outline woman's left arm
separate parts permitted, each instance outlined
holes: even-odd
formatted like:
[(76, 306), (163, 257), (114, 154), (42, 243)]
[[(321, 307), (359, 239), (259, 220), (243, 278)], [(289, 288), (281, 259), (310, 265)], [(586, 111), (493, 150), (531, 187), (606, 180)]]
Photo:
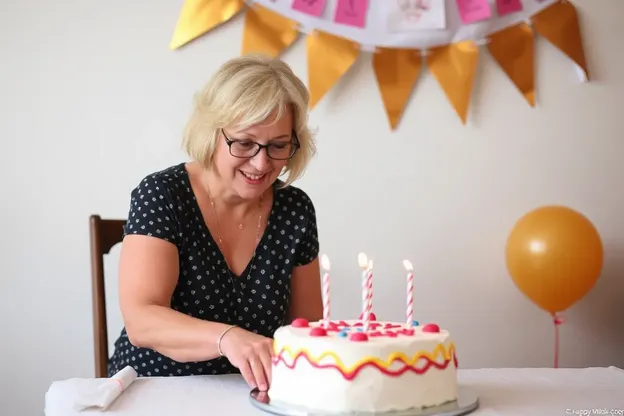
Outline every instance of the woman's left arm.
[(291, 321), (297, 318), (303, 318), (309, 321), (316, 321), (322, 319), (322, 299), (320, 275), (319, 260), (317, 256), (312, 262), (304, 265), (294, 267), (291, 279), (291, 298), (289, 316)]

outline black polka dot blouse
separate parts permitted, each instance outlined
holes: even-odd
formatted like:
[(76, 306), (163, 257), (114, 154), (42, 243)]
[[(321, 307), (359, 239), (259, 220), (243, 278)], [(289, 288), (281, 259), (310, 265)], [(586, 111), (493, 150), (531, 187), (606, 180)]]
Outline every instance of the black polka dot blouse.
[[(285, 323), (289, 307), (291, 275), (294, 267), (306, 264), (317, 258), (319, 247), (314, 206), (305, 192), (291, 185), (282, 189), (274, 186), (274, 199), (267, 225), (258, 246), (255, 257), (239, 278), (230, 271), (219, 248), (204, 222), (184, 164), (182, 163), (145, 177), (131, 193), (131, 204), (125, 234), (141, 234), (163, 239), (175, 245), (179, 253), (179, 278), (171, 300), (172, 308), (195, 318), (235, 325), (263, 336), (272, 337), (275, 330)], [(153, 350), (132, 346), (123, 327), (108, 365), (109, 377), (130, 364), (140, 376), (179, 376), (235, 373), (239, 371), (224, 357), (202, 362), (179, 363)]]

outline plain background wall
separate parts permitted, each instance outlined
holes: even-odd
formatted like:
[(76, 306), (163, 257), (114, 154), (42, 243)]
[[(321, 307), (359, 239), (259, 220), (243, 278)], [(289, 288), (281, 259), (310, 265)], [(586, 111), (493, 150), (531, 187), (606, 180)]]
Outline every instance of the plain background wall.
[[(551, 321), (515, 288), (505, 269), (503, 246), (514, 221), (531, 209), (544, 204), (565, 204), (586, 214), (600, 231), (606, 250), (604, 274), (590, 294), (568, 311), (568, 321), (561, 329), (561, 366), (624, 366), (624, 280), (624, 166), (624, 60), (622, 51), (624, 3), (620, 0), (577, 0), (593, 82), (581, 85), (571, 64), (559, 51), (540, 39), (537, 47), (538, 107), (532, 110), (484, 49), (468, 126), (462, 126), (434, 79), (427, 72), (420, 80), (398, 132), (389, 129), (368, 56), (364, 57), (311, 114), (311, 125), (318, 128), (318, 154), (303, 180), (297, 183), (313, 197), (318, 213), (322, 251), (328, 254), (333, 266), (332, 312), (342, 319), (357, 315), (360, 301), (356, 253), (364, 251), (376, 261), (375, 308), (380, 318), (403, 320), (405, 299), (402, 260), (408, 257), (416, 266), (415, 314), (420, 321), (435, 321), (454, 333), (463, 368), (511, 366), (553, 366), (553, 327)], [(124, 218), (127, 214), (130, 190), (147, 174), (186, 159), (180, 150), (180, 134), (190, 110), (192, 94), (204, 84), (220, 63), (239, 54), (242, 31), (242, 15), (178, 52), (167, 49), (183, 1), (64, 1), (25, 0), (0, 2), (0, 177), (2, 181), (0, 311), (1, 338), (0, 407), (3, 414), (42, 415), (44, 393), (53, 380), (93, 376), (88, 224), (89, 214)], [(115, 295), (116, 247), (107, 263), (110, 285), (112, 344), (121, 326)], [(301, 41), (283, 56), (307, 83), (305, 45)]]

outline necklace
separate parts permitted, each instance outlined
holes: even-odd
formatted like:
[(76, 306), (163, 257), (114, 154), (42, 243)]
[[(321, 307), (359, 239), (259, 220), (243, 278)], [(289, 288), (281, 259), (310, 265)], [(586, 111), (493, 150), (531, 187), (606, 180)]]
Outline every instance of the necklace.
[[(210, 201), (211, 207), (217, 228), (217, 238), (222, 252), (224, 252), (223, 239), (221, 234), (220, 225), (214, 202), (208, 184), (204, 181), (207, 193)], [(259, 212), (258, 219), (255, 242), (254, 247), (254, 252), (251, 261), (255, 260), (257, 246), (260, 240), (260, 233), (262, 222), (262, 210), (264, 199), (264, 195), (260, 195), (259, 204), (258, 208)], [(241, 222), (238, 226), (239, 229), (243, 229), (243, 223)]]

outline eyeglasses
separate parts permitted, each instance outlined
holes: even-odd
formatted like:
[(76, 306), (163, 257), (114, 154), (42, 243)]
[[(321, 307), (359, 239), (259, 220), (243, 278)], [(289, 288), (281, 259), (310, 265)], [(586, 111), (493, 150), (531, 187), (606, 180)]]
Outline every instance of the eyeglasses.
[(229, 148), (230, 154), (235, 157), (240, 158), (251, 158), (257, 155), (262, 149), (266, 149), (267, 156), (272, 159), (277, 160), (287, 160), (293, 157), (296, 152), (300, 147), (298, 139), (294, 131), (293, 132), (293, 139), (288, 142), (281, 142), (271, 143), (264, 145), (248, 139), (237, 140), (233, 140), (227, 137), (225, 132), (222, 128), (221, 131)]

